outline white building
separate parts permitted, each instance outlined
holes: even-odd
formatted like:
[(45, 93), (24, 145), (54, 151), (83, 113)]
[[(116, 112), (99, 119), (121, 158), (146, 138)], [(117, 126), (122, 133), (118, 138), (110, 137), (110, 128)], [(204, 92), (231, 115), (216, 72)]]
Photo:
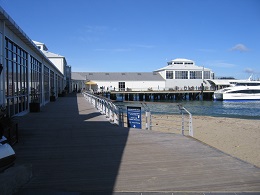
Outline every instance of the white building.
[[(64, 83), (69, 93), (71, 90), (71, 67), (67, 65), (67, 62), (65, 57), (61, 55), (53, 53), (48, 51), (48, 49), (45, 44), (40, 42), (34, 41), (33, 41), (36, 45), (44, 54), (60, 71), (64, 76)], [(59, 91), (60, 94), (61, 91)], [(62, 89), (61, 89), (60, 90), (64, 90)]]
[[(159, 69), (153, 72), (114, 72), (116, 73), (108, 72), (72, 72), (72, 77), (74, 85), (74, 89), (86, 88), (87, 89), (98, 90), (102, 89), (105, 90), (128, 91), (166, 90), (201, 90), (202, 82), (205, 90), (210, 89), (211, 85), (207, 80), (214, 79), (214, 73), (210, 69), (198, 66), (196, 66), (194, 61), (185, 59), (176, 59), (169, 62), (167, 66)], [(85, 80), (86, 85), (82, 84)]]
[(136, 91), (159, 90), (163, 90), (165, 87), (165, 81), (159, 73), (153, 72), (150, 73), (146, 72), (72, 72), (72, 78), (75, 83), (74, 88), (75, 90), (80, 88), (77, 83), (81, 83), (76, 81), (86, 81), (84, 88), (88, 90), (92, 90), (96, 91), (105, 90), (128, 91)]
[(202, 67), (203, 66), (196, 66), (194, 61), (186, 59), (182, 59), (178, 58), (168, 62), (168, 65), (155, 71), (159, 73), (165, 80), (165, 89), (184, 90), (193, 89), (197, 90), (201, 87), (202, 83), (205, 88), (210, 88), (210, 83), (206, 80), (213, 79), (214, 79), (214, 74), (210, 69)]
[(7, 115), (12, 116), (29, 113), (29, 105), (36, 102), (42, 106), (49, 102), (53, 91), (56, 97), (58, 96), (58, 89), (62, 89), (65, 87), (64, 82), (64, 74), (55, 65), (35, 44), (15, 22), (0, 6), (0, 107), (6, 107)]

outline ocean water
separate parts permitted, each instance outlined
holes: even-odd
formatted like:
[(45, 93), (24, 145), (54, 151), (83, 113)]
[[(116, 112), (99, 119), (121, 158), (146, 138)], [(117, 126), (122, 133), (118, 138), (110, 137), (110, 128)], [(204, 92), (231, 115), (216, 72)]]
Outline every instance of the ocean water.
[(141, 106), (143, 111), (147, 109), (151, 110), (152, 114), (170, 114), (178, 112), (178, 105), (180, 104), (184, 107), (193, 115), (202, 115), (220, 117), (240, 118), (251, 119), (260, 119), (260, 101), (173, 101), (169, 102), (117, 102), (116, 104), (121, 106), (125, 112), (127, 106)]

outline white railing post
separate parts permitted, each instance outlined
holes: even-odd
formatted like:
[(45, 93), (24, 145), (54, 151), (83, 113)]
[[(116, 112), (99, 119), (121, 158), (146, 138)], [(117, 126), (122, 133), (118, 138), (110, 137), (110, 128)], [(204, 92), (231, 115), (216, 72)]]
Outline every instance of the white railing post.
[(106, 112), (106, 107), (105, 102), (106, 101), (102, 100), (102, 114), (104, 114), (105, 116)]
[(119, 109), (119, 125), (120, 127), (124, 127), (124, 116), (121, 106)]
[(189, 136), (193, 137), (193, 128), (192, 119), (192, 115), (188, 110), (183, 107), (183, 111), (184, 109), (189, 115)]
[(192, 116), (193, 115), (189, 114), (189, 134), (192, 138), (193, 136), (193, 127), (192, 120)]
[(183, 111), (181, 109), (182, 121), (182, 135), (184, 135), (184, 118)]
[(184, 134), (184, 117), (183, 110), (185, 109), (180, 103), (178, 106), (181, 113), (182, 120), (181, 121), (181, 132), (183, 136)]
[(109, 103), (110, 108), (109, 113), (109, 119), (111, 122), (115, 122), (113, 120), (113, 107), (110, 101)]
[(113, 119), (115, 124), (119, 125), (119, 111), (118, 110), (114, 108), (114, 113), (113, 111), (114, 115)]
[(98, 103), (96, 98), (94, 98), (95, 108), (98, 109)]
[(152, 115), (150, 110), (150, 130), (152, 130)]
[(146, 128), (147, 130), (151, 130), (151, 112), (150, 111), (146, 111)]
[(109, 102), (106, 102), (107, 111), (106, 112), (106, 117), (109, 118), (110, 116), (110, 107)]

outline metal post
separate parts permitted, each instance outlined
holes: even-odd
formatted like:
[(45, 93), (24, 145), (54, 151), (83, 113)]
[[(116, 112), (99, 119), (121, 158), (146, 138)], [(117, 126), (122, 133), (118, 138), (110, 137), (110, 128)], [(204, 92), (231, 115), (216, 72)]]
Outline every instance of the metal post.
[(150, 122), (150, 126), (149, 124), (150, 129), (148, 130), (152, 130), (152, 116), (151, 111), (149, 111), (150, 113), (150, 118), (149, 116)]
[(193, 115), (189, 114), (189, 134), (192, 138), (193, 136), (193, 127), (192, 120), (192, 116)]
[(181, 110), (182, 118), (182, 135), (184, 135), (184, 119), (183, 110)]
[(115, 122), (118, 126), (119, 124), (119, 109), (117, 113), (117, 111), (115, 108), (114, 113), (114, 124)]
[(98, 99), (94, 99), (95, 103), (94, 101), (95, 105), (95, 108), (98, 109), (97, 100)]
[(189, 115), (189, 135), (193, 137), (193, 128), (192, 119), (192, 115), (188, 110), (183, 107), (183, 111), (184, 109)]
[(106, 103), (103, 99), (102, 104), (102, 114), (106, 115)]
[(146, 111), (146, 128), (147, 130), (151, 130), (151, 112), (150, 111)]
[(124, 127), (124, 117), (123, 113), (122, 108), (119, 108), (119, 125), (120, 127)]

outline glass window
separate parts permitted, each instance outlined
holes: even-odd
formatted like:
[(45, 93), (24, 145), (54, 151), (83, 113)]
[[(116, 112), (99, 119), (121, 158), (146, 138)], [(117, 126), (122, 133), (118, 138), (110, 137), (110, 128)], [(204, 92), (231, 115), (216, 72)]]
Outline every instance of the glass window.
[(173, 71), (166, 71), (166, 79), (173, 79)]
[(43, 80), (44, 84), (44, 91), (45, 101), (49, 101), (50, 96), (49, 81), (49, 68), (45, 66), (44, 67), (44, 82)]
[(119, 82), (119, 89), (120, 91), (124, 91), (125, 89), (125, 82)]
[[(27, 61), (27, 56), (28, 58), (27, 52), (11, 41), (6, 37), (5, 40), (6, 41), (5, 48), (5, 57), (7, 66), (6, 69), (6, 87), (5, 85), (6, 93), (6, 101), (8, 109), (7, 110), (7, 114), (10, 116), (17, 114), (26, 110), (28, 106), (28, 101), (26, 96), (28, 96), (28, 92), (26, 88), (28, 82)], [(23, 57), (20, 55), (23, 54)]]
[(175, 71), (175, 79), (188, 79), (188, 71)]
[(202, 79), (202, 71), (190, 71), (190, 79)]
[[(50, 87), (51, 93), (55, 93), (54, 79), (54, 73), (51, 69), (50, 74)], [(56, 94), (52, 94), (50, 95), (54, 95)]]
[(210, 71), (204, 71), (204, 75), (203, 78), (206, 79), (210, 79)]
[(32, 56), (31, 57), (31, 66), (30, 70), (31, 78), (31, 84), (30, 82), (31, 91), (34, 91), (37, 95), (39, 103), (42, 99), (42, 83), (41, 85), (42, 78), (41, 80), (42, 76), (41, 65), (42, 65), (37, 59)]

